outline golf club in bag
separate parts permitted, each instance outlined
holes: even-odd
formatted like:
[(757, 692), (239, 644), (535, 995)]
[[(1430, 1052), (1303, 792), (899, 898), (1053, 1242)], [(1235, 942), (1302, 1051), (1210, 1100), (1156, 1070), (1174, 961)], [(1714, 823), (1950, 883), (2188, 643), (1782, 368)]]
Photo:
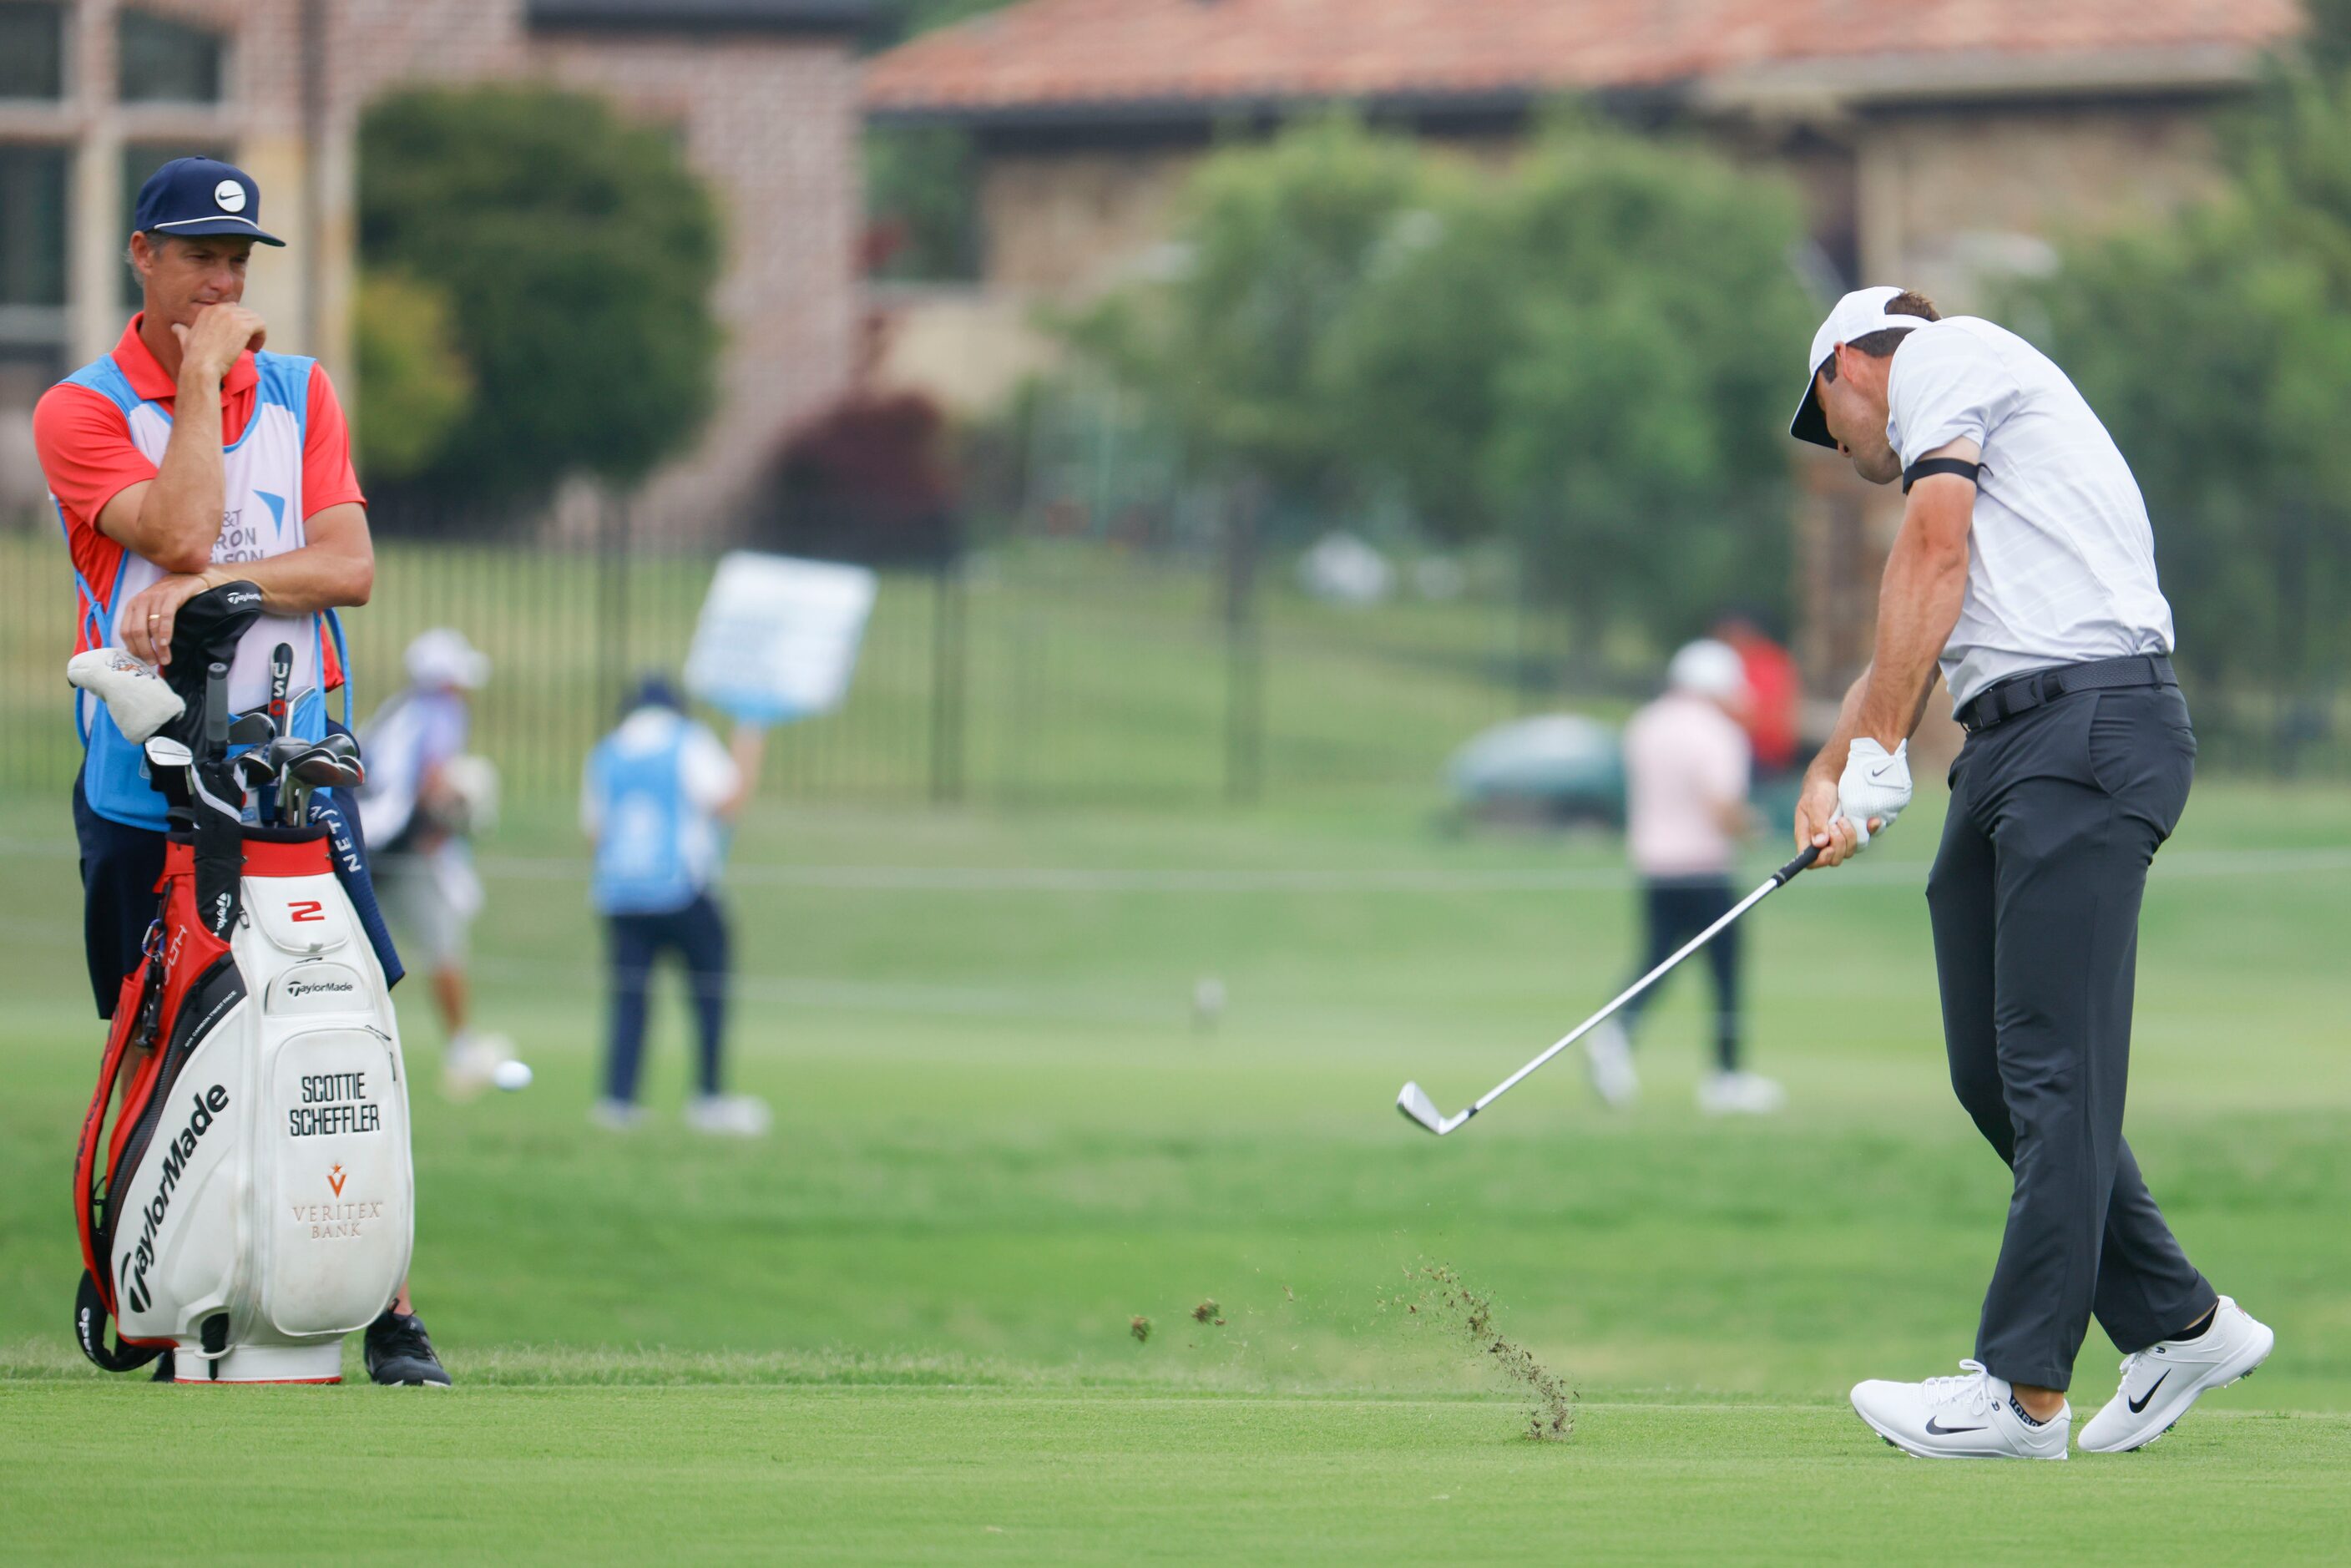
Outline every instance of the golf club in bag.
[(1444, 1115), (1416, 1082), (1407, 1082), (1400, 1092), (1397, 1108), (1410, 1122), (1440, 1137), (1457, 1129), (1654, 985), (1761, 902), (1813, 864), (1821, 851), (1809, 846), (1715, 922), (1604, 1007), (1465, 1110), (1451, 1116)]
[(413, 1184), (403, 1063), (385, 976), (329, 860), (329, 829), (308, 822), (267, 829), (241, 822), (242, 789), (227, 754), (231, 730), (225, 648), (188, 635), (185, 612), (167, 673), (189, 709), (145, 743), (150, 779), (172, 806), (158, 915), (139, 963), (124, 979), (77, 1154), (74, 1206), (85, 1267), (75, 1310), (78, 1341), (95, 1364), (130, 1371), (171, 1350), (177, 1382), (339, 1382), (343, 1336), (371, 1322), (391, 1301), (407, 1270), (413, 1235)]

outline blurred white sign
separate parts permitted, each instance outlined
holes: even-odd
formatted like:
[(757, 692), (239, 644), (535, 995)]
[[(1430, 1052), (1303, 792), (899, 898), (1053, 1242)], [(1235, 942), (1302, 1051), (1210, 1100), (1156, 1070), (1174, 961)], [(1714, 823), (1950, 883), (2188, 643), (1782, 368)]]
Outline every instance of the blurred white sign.
[(844, 699), (876, 591), (876, 578), (869, 569), (737, 550), (721, 559), (700, 616), (684, 672), (688, 691), (723, 710), (754, 722), (781, 722), (829, 712)]

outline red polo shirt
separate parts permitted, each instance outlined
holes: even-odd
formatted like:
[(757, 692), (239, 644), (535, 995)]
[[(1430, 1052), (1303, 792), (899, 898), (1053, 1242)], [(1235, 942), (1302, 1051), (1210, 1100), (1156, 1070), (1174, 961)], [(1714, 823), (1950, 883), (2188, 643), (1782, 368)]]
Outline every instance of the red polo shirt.
[[(111, 591), (125, 547), (104, 535), (96, 523), (105, 506), (122, 490), (157, 476), (157, 468), (133, 443), (126, 418), (109, 398), (89, 388), (62, 382), (45, 393), (35, 409), (34, 432), (40, 466), (59, 511), (70, 554), (88, 592), (78, 609), (77, 652), (89, 645), (89, 594), (102, 598)], [(308, 380), (303, 466), (304, 519), (345, 502), (365, 504), (350, 459), (347, 423), (325, 367), (313, 363)], [(172, 410), (177, 387), (139, 335), (144, 313), (134, 316), (110, 355), (137, 395)], [(237, 441), (256, 405), (258, 378), (251, 351), (240, 355), (222, 383), (221, 410), (224, 444)], [(330, 642), (326, 651), (328, 685), (340, 685), (341, 674)]]

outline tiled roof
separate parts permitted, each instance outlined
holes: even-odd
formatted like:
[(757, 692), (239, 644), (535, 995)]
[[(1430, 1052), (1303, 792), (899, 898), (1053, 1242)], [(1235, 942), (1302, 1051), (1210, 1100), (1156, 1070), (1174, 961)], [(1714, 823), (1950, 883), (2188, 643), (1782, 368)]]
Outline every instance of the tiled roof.
[(1975, 78), (2006, 65), (2045, 78), (2053, 62), (2079, 61), (2097, 78), (2101, 60), (2165, 57), (2237, 60), (2294, 33), (2301, 24), (2298, 0), (1030, 0), (920, 37), (876, 58), (867, 77), (867, 107), (879, 114), (996, 115), (1135, 104), (1203, 104), (1349, 99), (1502, 97), (1576, 89), (1650, 89), (1812, 66), (1966, 58)]

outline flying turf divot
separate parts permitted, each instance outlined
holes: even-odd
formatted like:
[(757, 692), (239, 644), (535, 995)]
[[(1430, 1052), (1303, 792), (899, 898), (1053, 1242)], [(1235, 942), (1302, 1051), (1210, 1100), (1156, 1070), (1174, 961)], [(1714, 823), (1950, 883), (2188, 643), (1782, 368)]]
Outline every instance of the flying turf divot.
[(1529, 1350), (1494, 1328), (1492, 1301), (1467, 1287), (1453, 1269), (1445, 1264), (1425, 1264), (1405, 1275), (1419, 1288), (1416, 1296), (1398, 1295), (1386, 1304), (1405, 1306), (1408, 1317), (1461, 1335), (1487, 1359), (1489, 1366), (1508, 1384), (1518, 1388), (1528, 1399), (1528, 1439), (1541, 1442), (1564, 1441), (1573, 1436), (1575, 1391), (1537, 1360)]

